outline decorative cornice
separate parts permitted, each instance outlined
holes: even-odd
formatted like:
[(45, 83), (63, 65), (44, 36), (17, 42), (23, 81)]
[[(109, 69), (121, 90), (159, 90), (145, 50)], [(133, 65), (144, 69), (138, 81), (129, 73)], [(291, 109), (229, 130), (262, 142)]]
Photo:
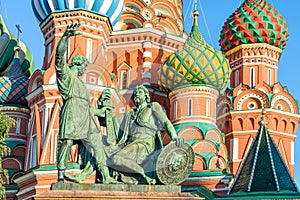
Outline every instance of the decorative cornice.
[(42, 30), (48, 25), (50, 21), (56, 19), (61, 18), (65, 20), (66, 17), (79, 17), (77, 16), (83, 17), (90, 18), (88, 19), (95, 20), (105, 22), (108, 26), (110, 32), (112, 32), (112, 26), (108, 17), (98, 14), (94, 13), (90, 11), (82, 10), (74, 10), (74, 11), (56, 12), (53, 13), (48, 16), (40, 25), (41, 30)]
[(6, 111), (12, 111), (21, 112), (25, 113), (30, 114), (30, 109), (28, 108), (21, 107), (17, 105), (2, 105), (1, 104), (0, 109), (1, 112)]
[(282, 53), (282, 49), (279, 48), (268, 44), (266, 43), (254, 43), (252, 44), (242, 44), (230, 50), (225, 53), (225, 56), (229, 56), (235, 53), (236, 52), (240, 51), (242, 49), (246, 49), (261, 48), (265, 48), (270, 49), (277, 52), (281, 54)]
[(151, 33), (156, 35), (160, 37), (161, 38), (165, 39), (167, 38), (173, 41), (180, 42), (180, 43), (184, 43), (186, 40), (186, 38), (167, 33), (163, 31), (157, 29), (149, 28), (140, 28), (138, 29), (133, 29), (120, 31), (116, 31), (112, 32), (111, 36), (118, 36), (118, 38), (122, 36), (123, 35), (127, 37), (128, 36), (134, 34)]
[(179, 88), (175, 88), (169, 95), (169, 98), (171, 98), (176, 95), (183, 94), (181, 93), (198, 92), (207, 92), (212, 94), (216, 96), (220, 95), (219, 94), (219, 90), (213, 87), (208, 86), (204, 85), (191, 85), (187, 86), (184, 86)]
[[(194, 120), (193, 119), (191, 120), (180, 118), (171, 121), (174, 126), (176, 125), (180, 125), (188, 123), (204, 123), (216, 126), (216, 124), (215, 119), (214, 121), (211, 117), (199, 116), (203, 118), (204, 119), (198, 120), (200, 119)], [(187, 116), (186, 118), (188, 118)]]
[[(295, 114), (288, 112), (279, 110), (272, 108), (266, 108), (266, 110), (268, 113), (269, 116), (270, 114), (271, 116), (272, 112), (277, 113), (284, 115), (287, 115), (291, 117), (294, 117), (300, 120), (300, 116), (299, 114)], [(259, 113), (261, 112), (261, 108), (257, 109), (249, 110), (232, 110), (231, 109), (230, 114), (233, 114), (237, 115), (235, 114), (250, 113)]]
[(43, 92), (43, 87), (41, 86), (37, 88), (30, 93), (26, 96), (26, 100), (29, 101), (36, 96)]
[[(230, 132), (224, 135), (227, 137), (231, 136), (232, 135), (246, 135), (253, 134), (253, 137), (257, 132), (257, 130), (247, 130), (243, 131), (236, 131)], [(280, 137), (284, 136), (296, 139), (297, 137), (296, 135), (290, 134), (283, 132), (276, 131), (271, 129), (268, 129), (268, 130), (270, 133), (275, 135), (276, 134), (282, 136)], [(239, 160), (239, 162), (241, 161), (243, 160)]]

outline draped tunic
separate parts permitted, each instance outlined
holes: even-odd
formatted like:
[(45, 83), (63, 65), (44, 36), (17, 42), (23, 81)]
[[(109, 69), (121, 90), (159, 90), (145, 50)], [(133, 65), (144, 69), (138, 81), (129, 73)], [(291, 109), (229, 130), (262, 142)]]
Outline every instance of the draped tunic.
[(89, 134), (94, 133), (99, 133), (100, 130), (96, 123), (94, 119), (93, 109), (90, 104), (89, 96), (89, 92), (85, 85), (76, 75), (72, 73), (69, 67), (65, 64), (61, 66), (55, 66), (56, 70), (57, 81), (58, 89), (60, 93), (63, 100), (63, 105), (60, 112), (59, 123), (59, 139), (73, 139), (78, 140), (87, 138)]
[[(125, 158), (130, 158), (140, 165), (157, 147), (161, 149), (162, 145), (160, 135), (161, 125), (167, 118), (161, 107), (157, 102), (152, 102), (154, 103), (149, 103), (144, 107), (137, 110), (132, 110), (129, 112), (119, 116), (114, 117), (114, 126), (116, 129), (116, 139), (119, 145), (125, 143), (124, 147), (115, 154)], [(136, 148), (132, 148), (132, 146), (137, 146)], [(142, 146), (145, 148), (140, 148)], [(155, 140), (159, 139), (159, 141)]]

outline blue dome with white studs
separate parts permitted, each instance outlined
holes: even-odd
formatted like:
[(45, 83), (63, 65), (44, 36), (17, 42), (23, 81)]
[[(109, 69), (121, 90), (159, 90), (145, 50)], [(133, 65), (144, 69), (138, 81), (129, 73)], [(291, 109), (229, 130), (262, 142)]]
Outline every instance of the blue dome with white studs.
[(109, 18), (112, 25), (116, 24), (122, 13), (124, 4), (124, 0), (31, 0), (33, 11), (38, 22), (39, 23), (40, 23), (49, 15), (54, 12), (59, 12), (63, 11), (76, 10), (81, 9), (97, 13), (108, 17)]

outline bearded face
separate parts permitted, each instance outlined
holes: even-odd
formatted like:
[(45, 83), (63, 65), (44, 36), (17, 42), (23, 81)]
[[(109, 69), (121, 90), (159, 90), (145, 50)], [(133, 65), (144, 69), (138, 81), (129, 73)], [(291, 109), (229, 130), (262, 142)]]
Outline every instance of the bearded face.
[(86, 69), (86, 65), (84, 64), (80, 65), (74, 65), (70, 68), (74, 73), (76, 76), (82, 76), (84, 73)]
[(134, 91), (134, 95), (133, 99), (134, 103), (136, 106), (140, 106), (142, 103), (146, 101), (146, 95), (143, 89), (138, 89)]
[(86, 65), (83, 65), (79, 67), (78, 72), (78, 76), (82, 76), (84, 73), (86, 69)]
[(70, 68), (77, 76), (81, 76), (83, 75), (85, 70), (86, 70), (86, 68), (89, 63), (87, 59), (86, 58), (86, 57), (79, 55), (78, 55), (74, 57), (73, 56), (72, 61), (70, 67)]

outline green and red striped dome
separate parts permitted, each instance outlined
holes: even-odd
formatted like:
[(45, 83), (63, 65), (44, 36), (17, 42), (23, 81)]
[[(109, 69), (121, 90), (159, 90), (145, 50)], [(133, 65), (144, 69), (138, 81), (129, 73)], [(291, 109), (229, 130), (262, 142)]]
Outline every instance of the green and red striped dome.
[(266, 43), (284, 50), (284, 48), (288, 39), (288, 28), (286, 23), (282, 15), (272, 6), (265, 0), (245, 0), (243, 4), (230, 16), (224, 24), (223, 28), (220, 34), (220, 39), (219, 41), (222, 51), (225, 52), (233, 48), (242, 44), (257, 43)]

